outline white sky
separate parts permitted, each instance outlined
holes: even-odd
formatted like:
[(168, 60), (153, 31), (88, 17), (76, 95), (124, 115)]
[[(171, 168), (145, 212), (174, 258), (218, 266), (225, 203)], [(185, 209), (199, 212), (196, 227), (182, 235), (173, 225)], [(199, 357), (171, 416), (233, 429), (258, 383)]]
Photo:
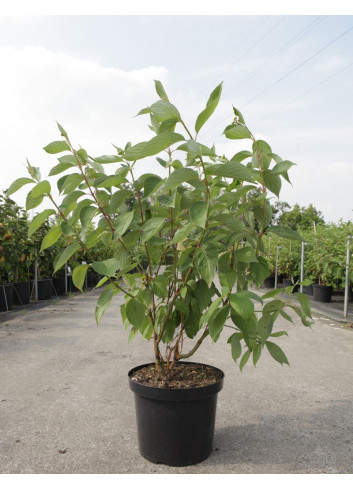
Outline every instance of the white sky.
[[(269, 142), (274, 152), (296, 163), (290, 174), (293, 186), (284, 183), (280, 200), (307, 206), (310, 202), (323, 213), (326, 221), (353, 220), (353, 11), (335, 1), (335, 9), (300, 4), (296, 10), (286, 11), (282, 2), (252, 3), (247, 11), (231, 10), (227, 2), (217, 1), (217, 10), (206, 2), (196, 3), (180, 1), (173, 11), (167, 11), (165, 2), (132, 2), (123, 10), (115, 11), (103, 0), (98, 10), (91, 1), (70, 8), (69, 2), (60, 2), (60, 10), (51, 10), (42, 2), (15, 2), (0, 20), (0, 190), (5, 190), (15, 178), (26, 175), (26, 157), (35, 166), (41, 166), (44, 178), (57, 158), (41, 150), (45, 145), (60, 138), (56, 125), (56, 120), (65, 128), (74, 144), (83, 146), (92, 156), (114, 153), (112, 143), (123, 147), (128, 140), (134, 144), (154, 136), (147, 127), (148, 117), (134, 117), (140, 109), (156, 101), (153, 79), (161, 80), (171, 100), (191, 127), (200, 111), (204, 108), (211, 91), (223, 80), (223, 96), (217, 111), (200, 133), (199, 141), (210, 146), (215, 143), (217, 149), (231, 157), (238, 149), (247, 149), (247, 142), (231, 142), (220, 135), (232, 119), (232, 104), (241, 110), (249, 127), (256, 136)], [(159, 166), (146, 159), (139, 163), (139, 173), (155, 171)], [(13, 196), (22, 206), (26, 191)]]

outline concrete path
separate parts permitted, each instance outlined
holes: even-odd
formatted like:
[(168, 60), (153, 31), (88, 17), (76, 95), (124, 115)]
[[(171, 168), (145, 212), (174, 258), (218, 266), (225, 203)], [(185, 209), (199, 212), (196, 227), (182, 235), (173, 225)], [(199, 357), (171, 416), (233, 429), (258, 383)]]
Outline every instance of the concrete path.
[(217, 366), (225, 372), (225, 385), (218, 397), (217, 418), (213, 452), (208, 460), (192, 467), (174, 468), (148, 463), (138, 453), (133, 394), (128, 388), (127, 373), (130, 368), (152, 360), (152, 345), (141, 338), (136, 338), (128, 345), (128, 335), (122, 326), (119, 312), (122, 296), (117, 296), (98, 328), (95, 324), (94, 313), (97, 290), (53, 302), (48, 306), (0, 316), (0, 473), (116, 473), (236, 474), (243, 473), (353, 473), (353, 330), (350, 326), (315, 314), (315, 323), (311, 329), (303, 327), (295, 318), (295, 325), (279, 321), (278, 329), (288, 328), (289, 337), (281, 337), (278, 342), (285, 350), (291, 366), (283, 368), (264, 353), (256, 369), (249, 363), (242, 374), (231, 360), (225, 334), (215, 346), (209, 341), (197, 353), (195, 360)]

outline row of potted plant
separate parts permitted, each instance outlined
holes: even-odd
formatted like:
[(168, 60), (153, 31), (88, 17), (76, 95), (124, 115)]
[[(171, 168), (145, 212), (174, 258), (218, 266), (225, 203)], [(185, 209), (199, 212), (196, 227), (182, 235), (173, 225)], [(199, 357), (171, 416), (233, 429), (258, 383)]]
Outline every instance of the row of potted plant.
[[(60, 250), (68, 245), (72, 239), (70, 236), (63, 236), (52, 246), (42, 249), (43, 239), (54, 225), (56, 220), (46, 217), (34, 217), (31, 222), (25, 209), (18, 205), (10, 198), (4, 194), (0, 194), (0, 311), (5, 311), (11, 309), (13, 305), (27, 305), (35, 296), (35, 281), (38, 285), (38, 300), (45, 300), (51, 297), (64, 294), (66, 290), (70, 292), (78, 289), (73, 284), (71, 274), (67, 277), (67, 287), (65, 287), (65, 270), (63, 265), (54, 275), (55, 258)], [(71, 270), (88, 258), (79, 250), (70, 258), (68, 265)], [(89, 286), (93, 286), (98, 282), (97, 275), (92, 272), (87, 275), (85, 283)], [(104, 259), (105, 248), (103, 244), (97, 244), (93, 252), (96, 256)]]
[[(322, 224), (316, 226), (309, 230), (299, 230), (305, 242), (304, 255), (304, 278), (313, 282), (313, 286), (305, 288), (307, 293), (312, 294), (316, 288), (315, 298), (329, 303), (333, 292), (341, 293), (345, 287), (347, 248), (348, 237), (353, 236), (353, 223), (340, 221), (339, 223)], [(284, 281), (284, 285), (295, 284), (299, 279), (301, 271), (301, 263), (302, 245), (297, 241), (289, 241), (270, 233), (264, 237), (266, 254), (268, 261), (272, 282), (267, 284), (273, 287), (273, 279), (277, 266), (278, 282)], [(349, 271), (349, 282), (350, 292), (353, 285), (353, 261), (351, 261)], [(348, 300), (353, 300), (351, 293)]]

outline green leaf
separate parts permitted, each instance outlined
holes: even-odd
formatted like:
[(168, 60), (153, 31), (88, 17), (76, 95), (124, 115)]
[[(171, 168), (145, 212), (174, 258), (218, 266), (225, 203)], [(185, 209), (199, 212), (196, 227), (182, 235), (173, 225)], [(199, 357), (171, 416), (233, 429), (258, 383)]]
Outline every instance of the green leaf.
[(29, 183), (35, 183), (35, 180), (29, 178), (23, 177), (25, 178), (19, 178), (14, 181), (10, 186), (6, 193), (7, 197), (8, 196), (16, 192), (25, 185)]
[(160, 187), (163, 182), (162, 178), (156, 175), (156, 176), (147, 177), (144, 183), (144, 198), (153, 193)]
[(249, 350), (247, 350), (242, 357), (239, 366), (241, 372), (248, 361), (250, 357), (251, 353), (251, 351)]
[(181, 225), (177, 231), (176, 232), (173, 239), (170, 243), (173, 244), (178, 243), (182, 243), (187, 237), (195, 228), (194, 224), (192, 223), (187, 223), (182, 225)]
[[(83, 180), (84, 178), (81, 174), (75, 173), (63, 177), (66, 178), (64, 179), (61, 188), (59, 188), (60, 193), (68, 194), (77, 188)], [(58, 183), (59, 185), (59, 180)]]
[(72, 275), (72, 279), (75, 286), (82, 292), (82, 288), (84, 283), (87, 271), (90, 265), (86, 264), (80, 264), (74, 268)]
[(201, 312), (202, 311), (208, 306), (214, 294), (214, 291), (208, 287), (207, 283), (202, 279), (201, 279), (197, 281), (194, 293), (195, 296), (198, 301)]
[(263, 179), (266, 187), (279, 198), (279, 196), (282, 184), (280, 177), (276, 174), (273, 174), (272, 171), (270, 172), (263, 172)]
[(268, 292), (266, 292), (263, 296), (262, 294), (262, 299), (264, 299), (271, 298), (283, 292), (283, 289), (275, 289)]
[(155, 155), (159, 153), (172, 145), (177, 142), (184, 140), (185, 138), (181, 135), (177, 133), (167, 132), (169, 133), (163, 133), (156, 136), (149, 141), (139, 143), (131, 147), (125, 154), (125, 158), (130, 161), (135, 161), (146, 157)]
[(75, 166), (75, 164), (70, 162), (61, 162), (52, 168), (48, 176), (53, 176), (61, 173), (74, 166)]
[(218, 262), (218, 250), (216, 246), (211, 243), (204, 243), (201, 247), (197, 249), (194, 256), (194, 260), (197, 270), (205, 281), (210, 286), (212, 282)]
[(176, 119), (180, 120), (180, 114), (178, 110), (174, 105), (169, 102), (164, 100), (161, 100), (156, 102), (149, 108), (156, 118), (158, 122), (162, 122), (166, 120), (172, 119)]
[(243, 297), (250, 299), (255, 300), (260, 303), (263, 304), (263, 302), (262, 297), (258, 295), (253, 292), (246, 290), (242, 290), (237, 292), (237, 296), (241, 298), (245, 298)]
[(71, 257), (75, 252), (79, 250), (81, 246), (78, 242), (74, 242), (66, 248), (64, 250), (59, 257), (56, 263), (54, 273), (62, 267)]
[(269, 268), (266, 259), (263, 257), (259, 256), (258, 258), (257, 256), (257, 264), (256, 262), (252, 262), (250, 263), (250, 267), (251, 275), (257, 286), (260, 286), (268, 276), (269, 274)]
[(225, 136), (229, 139), (247, 139), (247, 138), (251, 139), (251, 134), (247, 127), (240, 125), (231, 125), (226, 128), (224, 132)]
[(26, 198), (26, 211), (33, 209), (37, 207), (42, 203), (44, 196), (42, 195), (35, 197), (33, 197), (31, 192), (29, 192)]
[(281, 226), (274, 225), (267, 228), (267, 232), (272, 232), (277, 235), (283, 238), (291, 240), (304, 241), (305, 241), (302, 237), (297, 231), (290, 229), (285, 228)]
[(175, 170), (174, 170), (168, 178), (164, 186), (165, 191), (174, 189), (183, 183), (193, 179), (198, 179), (198, 174), (196, 171), (189, 168), (179, 168)]
[(117, 175), (113, 175), (108, 177), (98, 184), (96, 185), (98, 189), (99, 188), (109, 188), (113, 186), (117, 187), (123, 183), (127, 183), (127, 179), (125, 177)]
[(287, 160), (277, 163), (272, 169), (271, 172), (273, 174), (281, 174), (289, 170), (291, 167), (297, 165)]
[(237, 121), (238, 119), (241, 124), (245, 124), (245, 121), (240, 111), (233, 106), (233, 111)]
[(305, 294), (298, 292), (296, 295), (299, 301), (304, 314), (310, 318), (312, 318), (311, 315), (311, 304), (310, 300)]
[(230, 302), (232, 307), (237, 315), (241, 316), (242, 318), (247, 319), (254, 313), (254, 305), (252, 301), (250, 299), (243, 296), (239, 296), (236, 292), (236, 294), (231, 294), (229, 298), (230, 298)]
[(266, 346), (271, 356), (278, 362), (282, 365), (285, 364), (289, 365), (288, 359), (283, 351), (279, 346), (272, 342), (268, 341), (265, 342)]
[(156, 91), (160, 98), (166, 102), (169, 102), (168, 96), (167, 95), (162, 84), (159, 80), (154, 80), (155, 84), (155, 87)]
[(98, 273), (102, 275), (109, 276), (107, 277), (115, 276), (118, 266), (118, 260), (115, 258), (111, 258), (103, 261), (96, 261), (92, 263), (92, 266), (94, 270)]
[(219, 306), (222, 301), (222, 299), (221, 297), (217, 297), (219, 298), (215, 299), (202, 316), (201, 316), (199, 324), (200, 328), (204, 323), (207, 323), (211, 317), (215, 312)]
[(198, 116), (195, 125), (195, 130), (197, 134), (202, 127), (214, 112), (219, 102), (221, 96), (222, 88), (222, 82), (214, 89), (209, 98), (205, 108)]
[(255, 219), (259, 222), (263, 230), (264, 229), (265, 229), (271, 221), (273, 216), (273, 211), (271, 205), (269, 205), (266, 201), (261, 207), (257, 207), (254, 211), (254, 215)]
[(235, 250), (234, 255), (236, 260), (243, 263), (257, 262), (258, 260), (254, 249), (250, 246), (245, 246)]
[(221, 285), (223, 289), (225, 289), (226, 293), (231, 292), (229, 291), (233, 288), (236, 281), (237, 275), (237, 271), (235, 270), (228, 270), (227, 272), (223, 272), (223, 273), (219, 271), (218, 274), (220, 282)]
[(265, 344), (265, 342), (268, 338), (271, 335), (275, 318), (274, 319), (274, 314), (269, 313), (265, 313), (259, 318), (258, 325), (258, 334), (260, 338), (262, 344)]
[(262, 350), (262, 346), (259, 342), (254, 348), (252, 352), (253, 354), (253, 364), (255, 367), (261, 355)]
[(273, 332), (270, 336), (272, 337), (276, 337), (285, 336), (283, 335), (287, 336), (288, 336), (288, 335), (287, 331), (279, 331), (274, 333)]
[(130, 212), (125, 213), (127, 214), (122, 214), (117, 217), (114, 223), (115, 229), (113, 237), (114, 241), (115, 240), (119, 239), (129, 228), (134, 216), (134, 212), (132, 211)]
[(162, 217), (155, 217), (150, 219), (146, 222), (145, 223), (142, 228), (143, 232), (141, 239), (141, 243), (145, 243), (147, 241), (153, 236), (154, 236), (159, 233), (159, 232), (163, 226), (164, 222), (164, 218)]
[(168, 278), (162, 275), (159, 275), (154, 278), (152, 283), (152, 287), (153, 291), (158, 297), (165, 298), (168, 296), (168, 287), (169, 283)]
[(223, 307), (213, 315), (209, 323), (209, 332), (212, 339), (215, 343), (217, 341), (219, 337), (229, 313), (229, 306), (227, 305)]
[(264, 308), (263, 309), (263, 313), (266, 313), (278, 311), (282, 309), (285, 305), (284, 301), (275, 299), (265, 304)]
[(250, 172), (245, 166), (240, 163), (234, 162), (229, 162), (222, 164), (214, 164), (207, 167), (206, 173), (209, 174), (218, 176), (226, 178), (230, 178), (238, 180), (243, 181), (253, 182), (254, 180)]
[(47, 153), (52, 154), (56, 154), (65, 151), (70, 151), (70, 148), (68, 144), (64, 141), (55, 141), (48, 144), (48, 145), (43, 148)]
[(98, 325), (102, 317), (106, 310), (109, 306), (113, 297), (114, 293), (113, 289), (109, 287), (106, 287), (105, 289), (100, 295), (97, 301), (97, 305), (95, 311), (95, 318)]
[(256, 336), (258, 329), (258, 322), (255, 313), (245, 319), (245, 318), (236, 314), (234, 314), (231, 310), (231, 318), (233, 322), (244, 334), (244, 335), (251, 336)]
[(102, 156), (94, 158), (94, 161), (101, 164), (108, 164), (122, 161), (122, 158), (116, 155), (102, 155)]
[(57, 122), (57, 126), (59, 130), (62, 137), (68, 137), (67, 133), (61, 125)]
[(46, 220), (49, 216), (54, 214), (57, 212), (53, 209), (47, 209), (42, 212), (36, 216), (34, 218), (29, 225), (28, 232), (28, 237), (30, 237)]
[(46, 180), (44, 180), (35, 185), (32, 189), (30, 193), (32, 198), (37, 198), (45, 194), (49, 194), (51, 190), (51, 188), (50, 183)]
[(133, 192), (131, 190), (125, 189), (121, 189), (123, 190), (119, 190), (113, 194), (110, 200), (110, 205), (112, 212), (116, 211), (121, 204), (125, 202), (126, 199), (132, 196), (133, 196)]
[(62, 231), (60, 226), (56, 226), (51, 228), (47, 234), (43, 238), (41, 246), (40, 251), (41, 252), (48, 248), (57, 242), (61, 235), (62, 235)]
[(140, 327), (144, 320), (145, 316), (145, 309), (144, 307), (137, 299), (133, 298), (128, 301), (126, 305), (126, 313), (128, 321), (134, 326), (138, 328)]
[(112, 233), (107, 229), (106, 229), (98, 227), (98, 228), (88, 234), (86, 238), (85, 243), (87, 248), (91, 248), (97, 244), (102, 238), (105, 235), (109, 235)]
[(190, 218), (191, 222), (200, 227), (205, 228), (206, 220), (207, 218), (208, 206), (207, 202), (203, 201), (196, 201), (198, 202), (193, 202), (190, 208)]
[(231, 352), (234, 362), (238, 362), (237, 361), (241, 355), (242, 347), (241, 348), (241, 343), (239, 337), (239, 335), (235, 333), (235, 334), (232, 335), (231, 340)]
[(80, 212), (80, 216), (79, 216), (81, 223), (82, 227), (84, 228), (89, 224), (90, 224), (93, 218), (96, 214), (97, 212), (97, 208), (93, 206), (85, 206)]

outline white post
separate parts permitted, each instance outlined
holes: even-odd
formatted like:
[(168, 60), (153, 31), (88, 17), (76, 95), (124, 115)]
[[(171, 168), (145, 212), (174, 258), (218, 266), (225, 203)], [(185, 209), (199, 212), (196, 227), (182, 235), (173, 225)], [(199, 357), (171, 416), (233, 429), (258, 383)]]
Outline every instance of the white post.
[(276, 255), (276, 259), (275, 276), (275, 289), (277, 289), (278, 272), (278, 259), (279, 249), (282, 247), (278, 245), (277, 244)]
[(34, 284), (35, 298), (35, 302), (38, 302), (38, 268), (37, 253), (37, 249), (35, 249), (35, 261), (34, 268), (35, 266), (34, 275)]
[(68, 282), (67, 284), (68, 278), (68, 266), (66, 261), (65, 266), (65, 295), (69, 294), (68, 293)]
[[(303, 282), (304, 278), (304, 252), (305, 242), (302, 242), (301, 245), (301, 269), (300, 278), (300, 282)], [(301, 283), (300, 287), (300, 291), (302, 294), (303, 290), (303, 286)]]
[(348, 302), (349, 282), (349, 277), (350, 257), (350, 243), (353, 237), (349, 236), (347, 242), (346, 264), (345, 288), (344, 303), (344, 313), (343, 315), (346, 319), (348, 312)]

